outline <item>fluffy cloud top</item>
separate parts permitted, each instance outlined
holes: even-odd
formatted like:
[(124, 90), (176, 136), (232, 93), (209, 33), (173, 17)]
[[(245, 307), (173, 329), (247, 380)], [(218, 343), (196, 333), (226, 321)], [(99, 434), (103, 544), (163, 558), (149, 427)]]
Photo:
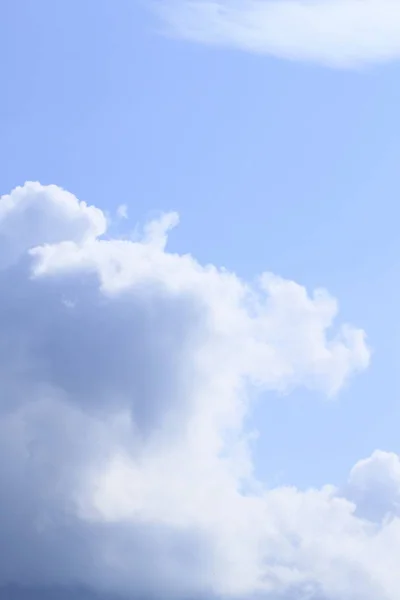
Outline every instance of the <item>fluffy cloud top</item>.
[(400, 58), (400, 0), (188, 0), (156, 0), (151, 4), (168, 25), (170, 32), (183, 38), (207, 44), (233, 47), (247, 51), (291, 59), (311, 61), (337, 67), (351, 67), (394, 60)]
[(396, 562), (400, 546), (400, 523), (397, 510), (400, 487), (399, 457), (381, 452), (355, 465), (343, 490), (330, 487), (302, 492), (294, 488), (269, 488), (254, 480), (245, 419), (254, 390), (286, 392), (300, 385), (332, 395), (340, 389), (352, 373), (367, 368), (370, 356), (363, 332), (346, 324), (333, 329), (338, 303), (322, 289), (310, 295), (301, 285), (265, 273), (253, 284), (213, 265), (201, 266), (192, 256), (169, 253), (166, 249), (168, 231), (179, 221), (173, 212), (146, 226), (139, 242), (105, 238), (106, 220), (101, 210), (87, 206), (59, 187), (28, 183), (0, 199), (0, 275), (0, 549), (0, 586), (74, 586), (132, 597), (222, 597), (397, 600), (400, 578)]

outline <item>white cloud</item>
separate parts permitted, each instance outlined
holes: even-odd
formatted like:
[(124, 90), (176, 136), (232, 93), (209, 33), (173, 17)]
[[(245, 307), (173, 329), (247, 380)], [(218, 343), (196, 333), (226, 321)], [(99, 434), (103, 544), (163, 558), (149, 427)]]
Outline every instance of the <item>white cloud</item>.
[(399, 456), (393, 453), (387, 453), (380, 451), (376, 451), (367, 459), (359, 461), (353, 468), (350, 473), (348, 484), (346, 491), (347, 495), (352, 497), (356, 503), (358, 512), (364, 516), (372, 520), (380, 520), (396, 516), (400, 517), (400, 460)]
[[(302, 286), (266, 273), (253, 284), (214, 266), (202, 266), (192, 257), (166, 251), (167, 233), (179, 220), (173, 212), (148, 225), (139, 242), (102, 238), (106, 226), (103, 214), (56, 187), (29, 184), (0, 199), (0, 255), (14, 254), (0, 269), (0, 584), (76, 585), (137, 596), (167, 595), (173, 598), (222, 596), (325, 600), (397, 600), (400, 578), (396, 563), (400, 547), (400, 521), (395, 510), (399, 490), (398, 457), (382, 452), (355, 466), (345, 489), (329, 487), (302, 492), (294, 488), (271, 489), (254, 480), (244, 421), (254, 390), (288, 391), (297, 385), (334, 395), (354, 372), (366, 368), (370, 359), (363, 332), (349, 325), (333, 328), (338, 303), (322, 289), (310, 295)], [(373, 496), (380, 496), (379, 514), (364, 515)], [(42, 239), (32, 232), (34, 215)]]
[(25, 186), (14, 189), (11, 195), (2, 196), (0, 206), (0, 237), (1, 257), (0, 261), (4, 264), (16, 260), (28, 249), (40, 243), (50, 243), (66, 240), (72, 240), (78, 243), (88, 239), (94, 239), (101, 235), (105, 232), (107, 225), (105, 216), (99, 209), (87, 206), (85, 202), (80, 202), (71, 194), (56, 186), (43, 186), (35, 182), (28, 182)]
[(128, 208), (126, 204), (122, 204), (117, 207), (117, 217), (120, 219), (127, 219), (128, 217)]
[(232, 47), (251, 52), (271, 55), (290, 59), (311, 61), (337, 67), (345, 68), (400, 59), (400, 0), (166, 0), (154, 0), (151, 5), (167, 24), (170, 33), (189, 40), (207, 44)]

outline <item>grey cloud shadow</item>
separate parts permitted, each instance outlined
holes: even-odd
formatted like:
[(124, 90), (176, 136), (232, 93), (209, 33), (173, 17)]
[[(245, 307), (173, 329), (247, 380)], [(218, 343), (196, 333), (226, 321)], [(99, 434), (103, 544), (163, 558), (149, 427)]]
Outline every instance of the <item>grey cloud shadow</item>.
[[(26, 403), (27, 385), (39, 395), (41, 385), (52, 386), (70, 402), (75, 403), (85, 411), (109, 412), (129, 408), (140, 432), (147, 435), (160, 425), (166, 411), (176, 408), (184, 410), (188, 395), (188, 387), (192, 385), (195, 369), (193, 362), (193, 350), (201, 341), (204, 310), (192, 297), (172, 296), (165, 289), (146, 286), (128, 291), (115, 298), (107, 298), (100, 292), (97, 280), (92, 276), (27, 280), (26, 264), (15, 269), (0, 272), (0, 370), (5, 388), (2, 394), (1, 405), (13, 407), (19, 402), (18, 393)], [(7, 385), (12, 396), (7, 403)]]
[[(82, 475), (81, 466), (109, 449), (108, 440), (104, 439), (104, 448), (92, 421), (106, 423), (109, 415), (128, 409), (142, 441), (155, 434), (167, 423), (170, 428), (181, 427), (188, 404), (188, 391), (194, 378), (193, 349), (202, 339), (203, 308), (190, 297), (171, 296), (164, 289), (147, 287), (130, 291), (114, 299), (105, 298), (99, 290), (97, 279), (90, 276), (29, 280), (28, 263), (22, 262), (16, 267), (0, 272), (0, 557), (0, 585), (19, 584), (12, 594), (24, 594), (24, 590), (55, 585), (84, 586), (109, 593), (116, 591), (144, 596), (174, 590), (174, 595), (205, 587), (201, 576), (209, 570), (211, 558), (207, 542), (199, 531), (167, 527), (161, 524), (85, 522), (74, 514), (70, 494)], [(55, 402), (42, 406), (42, 398), (48, 394)]]

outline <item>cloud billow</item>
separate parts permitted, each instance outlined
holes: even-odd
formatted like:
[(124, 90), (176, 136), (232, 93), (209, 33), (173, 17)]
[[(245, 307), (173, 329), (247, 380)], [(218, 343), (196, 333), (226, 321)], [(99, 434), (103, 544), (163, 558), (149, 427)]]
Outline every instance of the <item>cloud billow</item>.
[[(334, 396), (351, 375), (368, 367), (370, 355), (363, 331), (348, 325), (333, 327), (338, 309), (336, 301), (323, 289), (310, 294), (298, 284), (265, 273), (253, 284), (213, 265), (203, 266), (192, 257), (167, 252), (168, 231), (178, 223), (178, 216), (171, 212), (148, 224), (137, 242), (105, 237), (108, 222), (100, 209), (90, 207), (56, 186), (29, 183), (0, 198), (0, 357), (1, 394), (0, 399), (0, 586), (7, 597), (23, 598), (40, 590), (86, 590), (85, 594), (181, 598), (228, 597), (281, 598), (395, 600), (399, 584), (393, 560), (400, 545), (400, 532), (396, 509), (400, 483), (397, 456), (381, 452), (355, 466), (342, 490), (330, 487), (302, 492), (294, 488), (269, 488), (254, 480), (251, 455), (244, 424), (253, 390), (284, 393), (299, 385)], [(382, 465), (383, 480), (376, 477), (376, 460)], [(367, 513), (368, 505), (380, 508)]]

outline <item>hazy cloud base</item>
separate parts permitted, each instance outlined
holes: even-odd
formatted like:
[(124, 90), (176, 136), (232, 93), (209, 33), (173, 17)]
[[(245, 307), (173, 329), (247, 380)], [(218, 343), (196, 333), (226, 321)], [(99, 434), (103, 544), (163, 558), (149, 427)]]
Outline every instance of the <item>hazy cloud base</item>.
[(168, 33), (187, 40), (212, 45), (230, 47), (254, 53), (263, 54), (294, 60), (309, 61), (340, 68), (352, 68), (400, 59), (400, 0), (162, 0), (151, 0), (149, 4), (166, 25)]
[(309, 295), (302, 286), (267, 273), (251, 284), (214, 265), (203, 266), (190, 256), (167, 253), (167, 231), (178, 224), (178, 216), (172, 212), (147, 225), (138, 242), (107, 238), (107, 221), (101, 210), (88, 206), (58, 187), (29, 183), (0, 198), (0, 550), (0, 585), (6, 598), (36, 597), (45, 588), (84, 590), (135, 597), (203, 598), (212, 597), (356, 600), (397, 600), (400, 578), (396, 563), (400, 547), (400, 461), (396, 455), (378, 451), (355, 466), (341, 490), (331, 486), (303, 492), (293, 488), (271, 488), (254, 480), (247, 432), (243, 424), (255, 390), (288, 391), (299, 385), (334, 395), (354, 372), (367, 368), (370, 356), (363, 332), (349, 325), (334, 326), (338, 303), (323, 289)]

